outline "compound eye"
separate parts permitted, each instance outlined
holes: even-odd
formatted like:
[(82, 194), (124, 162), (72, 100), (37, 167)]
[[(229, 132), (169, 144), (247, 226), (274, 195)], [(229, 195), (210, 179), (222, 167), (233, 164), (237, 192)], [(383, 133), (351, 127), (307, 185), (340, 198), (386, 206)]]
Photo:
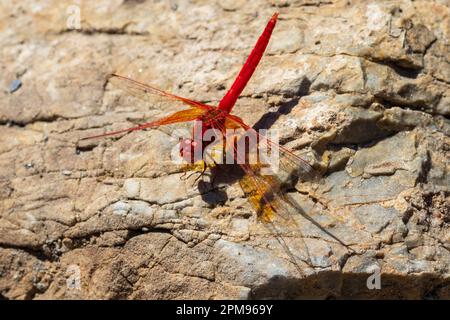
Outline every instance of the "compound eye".
[(180, 141), (180, 146), (185, 147), (190, 145), (191, 144), (191, 140), (189, 139), (184, 139)]
[(184, 159), (186, 161), (193, 163), (194, 155), (193, 157), (194, 152), (194, 148), (196, 143), (191, 139), (183, 139), (180, 144), (180, 154)]

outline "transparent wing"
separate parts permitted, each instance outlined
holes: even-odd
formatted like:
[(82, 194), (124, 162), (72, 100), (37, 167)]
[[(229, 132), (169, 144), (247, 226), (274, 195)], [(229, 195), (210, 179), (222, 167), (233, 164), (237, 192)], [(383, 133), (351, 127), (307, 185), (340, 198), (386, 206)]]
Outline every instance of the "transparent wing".
[[(239, 182), (241, 187), (249, 202), (255, 210), (260, 221), (262, 221), (267, 230), (275, 237), (299, 272), (302, 274), (303, 270), (299, 264), (299, 260), (309, 266), (312, 266), (308, 247), (305, 242), (300, 228), (290, 211), (294, 207), (290, 207), (291, 203), (284, 196), (280, 187), (280, 182), (276, 176), (262, 175), (260, 173), (261, 167), (257, 165), (240, 165), (245, 173)], [(302, 247), (301, 254), (297, 250), (293, 251), (286, 241), (284, 235), (286, 231), (290, 231), (297, 235)]]
[(103, 137), (116, 135), (118, 134), (147, 129), (150, 128), (154, 128), (159, 126), (178, 123), (191, 121), (195, 120), (203, 115), (206, 111), (202, 109), (196, 108), (185, 110), (180, 111), (158, 120), (142, 124), (138, 126), (133, 127), (121, 130), (109, 132), (97, 135), (85, 137), (79, 140), (84, 140)]
[(251, 129), (257, 137), (258, 143), (255, 148), (249, 150), (250, 153), (254, 153), (258, 152), (258, 148), (265, 147), (268, 152), (272, 152), (276, 151), (278, 158), (277, 157), (279, 168), (289, 174), (293, 174), (304, 179), (314, 179), (318, 176), (318, 172), (310, 165), (307, 159), (300, 155), (296, 154), (291, 150), (276, 143), (267, 137), (260, 134), (255, 130), (246, 124), (239, 118), (233, 115), (226, 115), (225, 127), (234, 129), (239, 127), (244, 129), (247, 133)]
[(82, 138), (81, 140), (110, 136), (144, 129), (157, 127), (163, 125), (185, 122), (195, 120), (214, 108), (205, 104), (186, 98), (175, 95), (152, 86), (127, 77), (116, 74), (112, 74), (109, 80), (110, 83), (117, 88), (121, 89), (133, 96), (139, 98), (153, 106), (161, 101), (175, 106), (176, 108), (189, 107), (189, 109), (178, 111), (160, 119), (132, 127), (121, 130), (109, 132)]
[(116, 74), (112, 74), (109, 81), (112, 85), (127, 92), (131, 95), (138, 98), (148, 102), (153, 102), (156, 95), (157, 96), (167, 98), (173, 101), (177, 101), (181, 102), (186, 105), (192, 107), (206, 110), (210, 110), (212, 107), (197, 101), (182, 97), (176, 95), (159, 89), (148, 84), (145, 84), (139, 81), (123, 76)]
[[(234, 163), (237, 163), (245, 173), (240, 181), (240, 185), (261, 220), (265, 222), (271, 222), (275, 216), (276, 213), (280, 214), (282, 208), (283, 198), (281, 190), (281, 183), (279, 179), (276, 175), (269, 174), (263, 171), (269, 165), (261, 163), (257, 157), (250, 160), (249, 156), (257, 147), (253, 150), (245, 149), (240, 149), (239, 142), (230, 141), (229, 136), (226, 137), (227, 143), (225, 153), (232, 151), (232, 157), (234, 157)], [(225, 119), (224, 125), (217, 120), (213, 124), (223, 132), (228, 128), (243, 127), (235, 120), (237, 117), (231, 115)], [(245, 139), (245, 132), (244, 135), (235, 137), (239, 140)], [(242, 132), (250, 128), (244, 124), (246, 128)]]

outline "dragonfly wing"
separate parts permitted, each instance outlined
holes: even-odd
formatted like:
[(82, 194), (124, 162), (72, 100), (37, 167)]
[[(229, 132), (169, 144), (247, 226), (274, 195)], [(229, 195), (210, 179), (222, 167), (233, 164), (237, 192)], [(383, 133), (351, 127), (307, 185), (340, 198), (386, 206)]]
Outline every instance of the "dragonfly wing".
[(241, 165), (241, 167), (246, 173), (239, 182), (244, 194), (248, 197), (249, 201), (256, 211), (259, 219), (264, 222), (273, 223), (283, 227), (284, 230), (296, 230), (296, 232), (301, 232), (298, 224), (291, 214), (295, 213), (298, 214), (315, 226), (331, 239), (352, 251), (350, 247), (337, 237), (320, 225), (319, 223), (306, 213), (295, 199), (281, 190), (281, 182), (276, 176), (264, 175), (260, 173), (262, 167), (259, 165)]
[[(275, 149), (278, 153), (279, 156), (277, 160), (279, 160), (278, 166), (284, 171), (302, 178), (313, 179), (317, 177), (318, 173), (303, 156), (295, 154), (292, 150), (282, 146), (262, 135), (245, 123), (239, 117), (229, 114), (225, 118), (225, 127), (233, 129), (241, 128), (247, 131), (250, 130), (254, 130), (254, 134), (256, 135), (259, 142), (258, 147), (264, 146), (269, 151)], [(257, 152), (259, 151), (255, 148), (249, 152)]]
[(257, 213), (258, 217), (262, 222), (271, 223), (277, 220), (286, 226), (289, 225), (292, 227), (297, 228), (297, 224), (290, 213), (291, 208), (290, 201), (286, 199), (281, 188), (281, 182), (276, 176), (270, 175), (265, 175), (261, 174), (262, 167), (259, 165), (241, 165), (241, 167), (245, 173), (239, 182), (242, 190)]
[[(254, 165), (250, 166), (242, 165), (241, 166), (245, 173), (239, 182), (241, 187), (249, 202), (257, 212), (258, 218), (262, 222), (269, 232), (275, 236), (277, 240), (298, 270), (302, 275), (303, 271), (298, 263), (300, 259), (307, 265), (311, 266), (310, 256), (308, 247), (305, 242), (300, 228), (290, 212), (290, 203), (286, 201), (280, 189), (280, 182), (275, 176), (261, 175), (259, 165)], [(292, 250), (285, 240), (284, 235), (285, 232), (291, 232), (299, 236), (299, 240), (302, 248), (302, 253), (300, 257), (297, 251)]]
[(109, 81), (114, 86), (123, 90), (136, 97), (149, 102), (153, 102), (155, 95), (160, 97), (164, 97), (174, 101), (178, 101), (184, 104), (194, 108), (198, 108), (206, 110), (212, 109), (213, 107), (207, 105), (197, 101), (175, 95), (171, 93), (164, 91), (152, 86), (130, 78), (120, 75), (116, 74), (112, 74)]
[(264, 222), (272, 222), (278, 210), (279, 202), (280, 200), (278, 196), (279, 184), (277, 184), (276, 177), (267, 175), (260, 175), (260, 167), (256, 165), (252, 165), (240, 164), (245, 173), (239, 182), (241, 188), (252, 206), (255, 210), (260, 220)]
[(296, 154), (292, 151), (286, 148), (275, 143), (268, 139), (265, 139), (265, 143), (267, 143), (269, 147), (278, 148), (279, 156), (279, 166), (282, 170), (295, 176), (309, 180), (313, 180), (317, 178), (318, 173), (309, 163), (307, 159), (300, 155)]
[(186, 122), (195, 120), (202, 116), (206, 111), (202, 109), (198, 108), (189, 109), (176, 112), (168, 116), (155, 121), (150, 122), (142, 124), (141, 125), (125, 129), (106, 133), (87, 137), (80, 139), (82, 140), (110, 136), (128, 132), (142, 130), (156, 127), (164, 125), (173, 124), (182, 122)]

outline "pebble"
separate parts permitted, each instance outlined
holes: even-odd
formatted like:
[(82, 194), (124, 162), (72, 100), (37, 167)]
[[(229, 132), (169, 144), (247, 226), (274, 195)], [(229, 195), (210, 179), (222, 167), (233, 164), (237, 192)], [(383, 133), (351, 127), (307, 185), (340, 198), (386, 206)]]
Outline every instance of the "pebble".
[(73, 173), (69, 170), (64, 170), (63, 169), (62, 174), (66, 176), (69, 176)]
[(16, 79), (12, 81), (9, 87), (9, 93), (13, 93), (18, 90), (19, 90), (22, 85), (22, 83), (20, 79)]
[(28, 163), (24, 164), (24, 166), (26, 169), (30, 169), (34, 167), (34, 164), (32, 163)]

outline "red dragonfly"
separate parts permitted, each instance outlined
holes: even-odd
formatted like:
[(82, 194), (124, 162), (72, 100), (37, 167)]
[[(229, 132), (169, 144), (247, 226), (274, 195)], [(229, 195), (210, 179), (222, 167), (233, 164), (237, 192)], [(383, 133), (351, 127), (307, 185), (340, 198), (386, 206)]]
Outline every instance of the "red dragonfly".
[[(216, 129), (223, 133), (228, 129), (235, 129), (239, 128), (248, 131), (253, 129), (240, 118), (230, 114), (238, 98), (253, 74), (267, 47), (273, 30), (277, 22), (278, 13), (274, 13), (270, 19), (230, 89), (220, 101), (218, 106), (209, 105), (164, 91), (151, 86), (117, 74), (112, 74), (110, 81), (135, 96), (145, 99), (155, 95), (166, 98), (172, 101), (178, 101), (189, 107), (189, 109), (179, 111), (161, 119), (126, 129), (83, 138), (89, 139), (109, 136), (171, 124), (199, 120), (202, 124), (202, 135), (209, 129)], [(277, 215), (289, 220), (285, 214), (285, 204), (288, 199), (283, 194), (281, 188), (281, 180), (275, 175), (269, 175), (261, 173), (265, 165), (260, 162), (250, 163), (245, 162), (246, 155), (236, 149), (234, 142), (230, 148), (234, 149), (235, 158), (244, 173), (239, 182), (242, 189), (252, 205), (261, 221), (271, 223)], [(255, 131), (260, 144), (264, 144), (269, 149), (276, 149), (280, 156), (279, 161), (279, 167), (290, 174), (305, 175), (314, 174), (314, 170), (306, 160)], [(199, 141), (195, 138), (183, 140), (181, 147), (184, 151), (193, 149), (200, 144), (204, 147), (210, 142)], [(184, 158), (188, 158), (187, 154), (183, 154)], [(201, 159), (203, 164), (206, 159)]]

